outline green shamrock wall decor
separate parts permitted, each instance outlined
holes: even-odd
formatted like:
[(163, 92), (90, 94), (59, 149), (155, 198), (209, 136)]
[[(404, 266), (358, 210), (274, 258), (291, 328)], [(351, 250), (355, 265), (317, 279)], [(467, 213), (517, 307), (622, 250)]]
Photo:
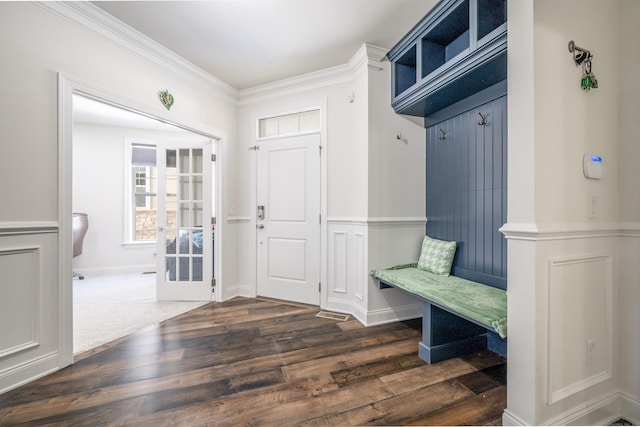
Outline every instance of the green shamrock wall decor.
[(169, 111), (174, 102), (174, 96), (169, 93), (167, 89), (164, 90), (159, 92), (158, 94), (161, 102), (164, 107)]

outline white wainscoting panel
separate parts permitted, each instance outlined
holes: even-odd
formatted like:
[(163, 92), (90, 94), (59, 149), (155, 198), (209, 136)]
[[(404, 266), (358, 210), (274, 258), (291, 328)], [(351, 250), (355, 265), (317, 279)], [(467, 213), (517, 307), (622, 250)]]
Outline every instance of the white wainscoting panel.
[[(228, 216), (226, 220), (223, 243), (218, 246), (219, 253), (217, 258), (220, 262), (216, 267), (216, 276), (217, 280), (215, 300), (219, 302), (226, 301), (235, 297), (256, 297), (255, 274), (255, 258), (251, 258), (250, 254), (255, 252), (255, 241), (250, 238), (255, 235), (255, 224), (252, 224), (250, 216)], [(223, 278), (220, 272), (224, 269)]]
[(328, 284), (323, 307), (330, 310), (351, 314), (366, 325), (379, 324), (420, 317), (421, 313), (421, 304), (419, 300), (395, 289), (380, 290), (377, 283), (368, 273), (373, 268), (383, 268), (410, 262), (417, 262), (421, 243), (424, 235), (425, 218), (394, 218), (331, 218), (327, 219), (328, 245)]
[(364, 291), (366, 284), (366, 274), (367, 228), (366, 221), (355, 219), (341, 219), (327, 220), (328, 270), (326, 292), (323, 296), (323, 307), (329, 310), (351, 314), (363, 322), (366, 309), (366, 295)]
[(332, 272), (329, 287), (331, 293), (347, 294), (348, 276), (348, 271), (349, 273), (347, 256), (348, 250), (348, 231), (334, 230), (331, 235), (331, 255), (329, 265), (330, 271)]
[(17, 225), (0, 223), (0, 320), (3, 332), (0, 336), (0, 393), (11, 389), (54, 371), (60, 368), (60, 334), (60, 288), (58, 272), (58, 235), (57, 226), (50, 223), (38, 223)]
[(547, 403), (552, 404), (595, 385), (612, 377), (613, 345), (613, 279), (612, 254), (598, 254), (550, 259), (548, 263), (548, 291), (547, 346), (548, 350), (547, 389)]
[(367, 261), (365, 258), (365, 254), (367, 253), (365, 232), (357, 231), (353, 235), (353, 256), (354, 296), (357, 300), (358, 305), (362, 305), (365, 300), (365, 288), (367, 281)]
[(40, 247), (21, 247), (0, 249), (0, 302), (0, 325), (3, 325), (0, 337), (0, 359), (38, 345), (38, 313), (40, 288), (39, 267)]

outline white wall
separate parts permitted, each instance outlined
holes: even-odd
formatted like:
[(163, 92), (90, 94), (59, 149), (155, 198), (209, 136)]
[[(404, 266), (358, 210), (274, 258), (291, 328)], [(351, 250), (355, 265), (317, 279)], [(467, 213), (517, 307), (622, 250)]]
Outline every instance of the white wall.
[(129, 272), (156, 271), (155, 242), (148, 244), (125, 245), (124, 217), (126, 174), (130, 172), (125, 167), (125, 142), (127, 138), (137, 138), (152, 141), (202, 141), (204, 137), (180, 130), (167, 132), (133, 128), (75, 123), (73, 130), (73, 212), (88, 213), (89, 227), (84, 240), (83, 253), (74, 259), (73, 270), (84, 275)]
[(368, 72), (368, 117), (367, 121), (368, 137), (368, 218), (367, 237), (368, 241), (367, 264), (364, 276), (367, 280), (367, 324), (376, 324), (421, 316), (421, 304), (415, 299), (395, 289), (379, 289), (378, 281), (367, 275), (370, 270), (418, 261), (421, 242), (425, 233), (426, 185), (426, 134), (422, 119), (395, 114), (391, 106), (391, 65), (389, 61), (371, 62)]
[[(58, 178), (66, 172), (58, 170), (58, 72), (91, 85), (180, 120), (184, 119), (226, 132), (231, 141), (235, 140), (236, 110), (233, 92), (192, 77), (188, 72), (178, 71), (169, 66), (160, 66), (151, 55), (136, 54), (51, 12), (43, 6), (28, 2), (1, 2), (0, 9), (0, 51), (2, 62), (0, 77), (5, 84), (0, 121), (2, 132), (0, 163), (0, 200), (0, 255), (3, 267), (0, 291), (0, 312), (28, 320), (34, 328), (21, 329), (22, 333), (9, 339), (5, 334), (0, 335), (0, 392), (65, 365), (71, 361), (71, 338), (63, 325), (71, 316), (61, 308), (70, 296), (70, 283), (62, 283), (58, 263), (61, 238), (70, 238), (71, 230), (60, 230)], [(170, 113), (164, 111), (157, 98), (157, 92), (167, 87), (177, 100)], [(23, 262), (25, 252), (38, 262)], [(16, 292), (27, 292), (22, 299), (15, 296)], [(57, 3), (50, 7), (76, 7)], [(233, 170), (233, 164), (228, 164), (225, 170)], [(229, 269), (236, 269), (231, 265), (235, 260), (227, 264)]]
[(620, 371), (619, 386), (623, 396), (624, 413), (637, 424), (640, 423), (640, 335), (637, 330), (640, 323), (640, 310), (637, 305), (640, 300), (640, 264), (637, 259), (640, 252), (640, 170), (637, 165), (640, 158), (640, 87), (637, 83), (638, 71), (640, 67), (640, 50), (636, 42), (640, 39), (640, 2), (633, 0), (620, 0), (619, 19), (619, 49), (620, 53), (619, 78), (619, 114), (618, 118), (619, 134), (619, 150), (618, 155), (619, 175), (619, 216), (622, 231), (618, 249), (619, 258), (617, 306), (618, 320), (618, 356), (616, 361)]
[[(509, 2), (509, 211), (505, 234), (509, 240), (509, 342), (508, 405), (503, 422), (534, 424), (595, 424), (611, 422), (621, 415), (631, 418), (638, 415), (638, 337), (629, 323), (638, 321), (638, 307), (629, 301), (637, 295), (639, 270), (628, 255), (638, 248), (638, 213), (637, 169), (630, 168), (640, 134), (632, 116), (637, 93), (630, 75), (622, 70), (637, 65), (637, 59), (628, 60), (630, 46), (619, 43), (625, 39), (637, 40), (637, 2), (590, 0), (561, 1), (538, 0)], [(599, 81), (599, 88), (586, 92), (580, 89), (581, 67), (575, 67), (567, 46), (570, 40), (594, 53), (593, 70)], [(582, 175), (583, 154), (599, 154), (605, 158), (606, 176), (600, 180), (588, 180)], [(598, 197), (598, 218), (589, 218), (589, 196)], [(588, 340), (595, 340), (594, 362), (586, 361)]]
[[(251, 236), (254, 216), (252, 197), (255, 197), (255, 153), (246, 149), (255, 143), (255, 121), (260, 116), (288, 112), (303, 107), (317, 105), (319, 100), (326, 102), (327, 126), (323, 151), (327, 161), (326, 252), (326, 285), (322, 300), (324, 308), (354, 313), (364, 323), (371, 324), (419, 315), (419, 307), (411, 299), (392, 290), (381, 293), (367, 274), (371, 268), (389, 266), (394, 263), (416, 261), (419, 241), (424, 234), (425, 184), (424, 129), (420, 123), (394, 114), (390, 106), (390, 64), (381, 60), (386, 52), (374, 46), (365, 45), (343, 66), (245, 91), (240, 94), (238, 159), (237, 202), (233, 214), (240, 220), (234, 220), (234, 226), (244, 229), (243, 235)], [(250, 268), (242, 272), (238, 283), (251, 295), (255, 294), (255, 272)], [(240, 255), (255, 252), (251, 238), (248, 242), (237, 242)], [(399, 133), (406, 141), (395, 138)]]
[[(535, 24), (535, 112), (536, 158), (538, 166), (549, 172), (536, 174), (536, 218), (538, 223), (574, 223), (605, 224), (618, 221), (618, 143), (619, 139), (618, 106), (619, 33), (611, 30), (618, 27), (618, 2), (604, 2), (600, 0), (585, 1), (534, 2)], [(588, 92), (579, 89), (583, 68), (575, 66), (567, 46), (569, 40), (574, 40), (577, 45), (588, 49), (594, 54), (593, 71), (599, 80), (599, 88)], [(606, 161), (607, 176), (601, 180), (585, 180), (582, 171), (583, 154), (601, 154)], [(589, 220), (588, 195), (595, 195), (599, 200), (600, 212), (597, 219)]]

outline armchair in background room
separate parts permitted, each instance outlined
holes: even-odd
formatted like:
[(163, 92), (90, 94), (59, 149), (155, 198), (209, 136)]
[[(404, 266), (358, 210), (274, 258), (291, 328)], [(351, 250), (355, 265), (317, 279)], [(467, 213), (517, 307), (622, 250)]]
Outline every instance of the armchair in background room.
[[(73, 258), (74, 258), (81, 254), (83, 249), (83, 241), (87, 231), (88, 227), (88, 215), (85, 213), (73, 213), (72, 232), (72, 238)], [(84, 276), (74, 272), (72, 277), (78, 277), (78, 279), (83, 280)]]

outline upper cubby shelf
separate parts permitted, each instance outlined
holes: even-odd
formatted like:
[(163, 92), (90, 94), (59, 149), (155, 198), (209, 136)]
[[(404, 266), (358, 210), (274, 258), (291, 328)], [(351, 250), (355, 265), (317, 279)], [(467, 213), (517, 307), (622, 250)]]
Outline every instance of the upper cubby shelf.
[(492, 85), (506, 79), (507, 17), (506, 0), (441, 0), (387, 55), (392, 64), (392, 106), (397, 113), (424, 117)]

